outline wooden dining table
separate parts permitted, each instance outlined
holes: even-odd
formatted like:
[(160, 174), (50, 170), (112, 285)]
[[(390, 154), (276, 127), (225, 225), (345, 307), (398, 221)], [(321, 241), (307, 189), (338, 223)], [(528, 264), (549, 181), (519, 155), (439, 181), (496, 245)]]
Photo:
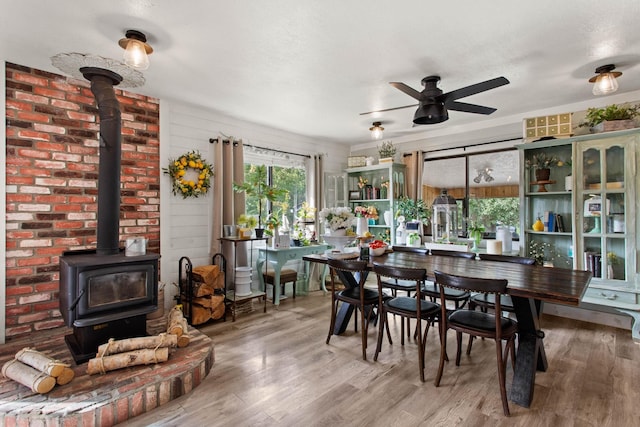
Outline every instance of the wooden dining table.
[[(371, 270), (375, 264), (427, 269), (428, 280), (435, 280), (434, 272), (439, 271), (444, 273), (471, 277), (495, 279), (506, 279), (508, 283), (507, 290), (512, 299), (518, 324), (518, 343), (513, 380), (509, 395), (511, 401), (523, 407), (529, 407), (533, 398), (536, 370), (546, 371), (548, 364), (543, 343), (544, 333), (541, 329), (539, 321), (544, 302), (573, 306), (578, 306), (588, 286), (592, 276), (590, 272), (551, 267), (531, 266), (514, 263), (431, 255), (421, 253), (403, 252), (398, 251), (371, 258), (369, 265)], [(316, 254), (303, 257), (305, 261), (327, 264), (328, 260), (326, 254)], [(341, 332), (349, 321), (348, 314), (342, 318)]]

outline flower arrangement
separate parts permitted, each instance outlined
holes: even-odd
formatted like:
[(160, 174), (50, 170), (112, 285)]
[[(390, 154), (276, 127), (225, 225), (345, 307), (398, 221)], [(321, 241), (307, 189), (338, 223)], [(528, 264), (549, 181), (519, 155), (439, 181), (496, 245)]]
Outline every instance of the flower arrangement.
[(396, 149), (393, 145), (391, 141), (384, 141), (380, 147), (378, 147), (378, 151), (380, 159), (381, 158), (387, 158), (392, 157), (396, 154)]
[(478, 241), (482, 239), (482, 234), (485, 230), (484, 226), (473, 221), (470, 221), (468, 228), (469, 237), (475, 240), (476, 241)]
[(355, 209), (355, 213), (356, 217), (363, 217), (376, 220), (378, 219), (378, 212), (375, 206), (356, 206)]
[(249, 215), (243, 213), (243, 214), (239, 215), (236, 222), (239, 227), (249, 229), (255, 228), (257, 224), (257, 220), (255, 216)]
[(310, 206), (306, 201), (304, 202), (303, 202), (297, 213), (298, 217), (302, 220), (313, 220), (315, 216), (316, 208)]
[(365, 178), (361, 176), (358, 177), (358, 182), (357, 184), (360, 189), (364, 188), (368, 183), (368, 180)]
[(615, 265), (620, 264), (620, 260), (618, 256), (613, 252), (607, 252), (606, 257), (607, 255), (607, 260), (609, 265)]
[(340, 229), (347, 229), (353, 225), (354, 215), (350, 208), (346, 207), (335, 207), (333, 208), (324, 208), (319, 213), (319, 219), (332, 231)]
[(164, 173), (169, 175), (172, 181), (172, 193), (175, 195), (180, 195), (184, 198), (192, 197), (196, 198), (207, 193), (207, 191), (210, 187), (210, 179), (213, 174), (211, 166), (203, 159), (198, 151), (192, 151), (178, 157), (177, 159), (170, 159), (168, 167), (163, 169)]
[(529, 244), (528, 253), (531, 258), (535, 259), (537, 265), (543, 265), (545, 258), (546, 252), (550, 250), (551, 246), (549, 243), (532, 240)]
[(562, 164), (557, 158), (553, 156), (549, 156), (543, 152), (539, 152), (534, 154), (531, 158), (526, 160), (526, 166), (535, 169), (533, 170), (542, 169), (549, 169), (556, 166), (562, 166)]
[(381, 183), (381, 187), (384, 188), (386, 188), (388, 190), (390, 186), (390, 185), (389, 181), (384, 181)]

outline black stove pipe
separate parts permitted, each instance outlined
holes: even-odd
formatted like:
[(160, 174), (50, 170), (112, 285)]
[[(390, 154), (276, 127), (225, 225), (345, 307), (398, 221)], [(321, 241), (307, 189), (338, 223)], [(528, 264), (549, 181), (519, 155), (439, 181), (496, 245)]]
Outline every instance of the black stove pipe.
[(91, 89), (96, 99), (99, 112), (100, 123), (98, 189), (97, 229), (97, 255), (111, 255), (119, 253), (120, 184), (121, 164), (121, 114), (119, 101), (117, 100), (113, 86), (118, 84), (122, 81), (122, 77), (116, 73), (105, 69), (90, 67), (84, 67), (80, 69), (86, 79), (91, 82)]

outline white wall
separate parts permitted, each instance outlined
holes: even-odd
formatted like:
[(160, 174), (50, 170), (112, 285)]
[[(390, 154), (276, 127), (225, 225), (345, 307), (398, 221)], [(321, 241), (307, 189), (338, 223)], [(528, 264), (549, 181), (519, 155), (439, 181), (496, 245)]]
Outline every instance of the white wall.
[[(218, 137), (222, 134), (243, 140), (244, 143), (306, 155), (326, 154), (325, 170), (330, 171), (340, 171), (345, 168), (349, 151), (347, 144), (343, 146), (321, 140), (289, 133), (229, 117), (217, 112), (180, 102), (160, 100), (160, 161), (161, 169), (167, 167), (169, 160), (189, 151), (198, 150), (204, 158), (213, 163), (214, 148), (209, 139)], [(161, 248), (160, 271), (160, 280), (168, 285), (165, 291), (165, 306), (168, 307), (176, 290), (172, 283), (177, 282), (178, 274), (178, 262), (182, 256), (188, 256), (195, 266), (210, 263), (209, 252), (211, 233), (210, 222), (213, 200), (216, 195), (211, 193), (204, 197), (184, 199), (171, 193), (171, 186), (169, 176), (162, 174), (160, 181)]]

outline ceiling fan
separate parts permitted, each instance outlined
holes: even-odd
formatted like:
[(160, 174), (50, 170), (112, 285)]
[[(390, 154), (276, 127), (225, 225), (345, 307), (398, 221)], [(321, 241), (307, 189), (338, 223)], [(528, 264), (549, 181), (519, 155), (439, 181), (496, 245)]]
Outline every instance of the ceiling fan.
[(417, 125), (441, 123), (449, 119), (447, 110), (449, 110), (488, 115), (497, 110), (494, 108), (460, 102), (456, 100), (502, 86), (510, 82), (503, 76), (465, 87), (446, 93), (436, 87), (440, 80), (440, 76), (429, 76), (422, 79), (422, 83), (424, 90), (420, 92), (401, 82), (390, 82), (391, 85), (420, 102), (416, 104), (362, 113), (361, 115), (390, 111), (418, 106), (414, 116), (413, 123)]

